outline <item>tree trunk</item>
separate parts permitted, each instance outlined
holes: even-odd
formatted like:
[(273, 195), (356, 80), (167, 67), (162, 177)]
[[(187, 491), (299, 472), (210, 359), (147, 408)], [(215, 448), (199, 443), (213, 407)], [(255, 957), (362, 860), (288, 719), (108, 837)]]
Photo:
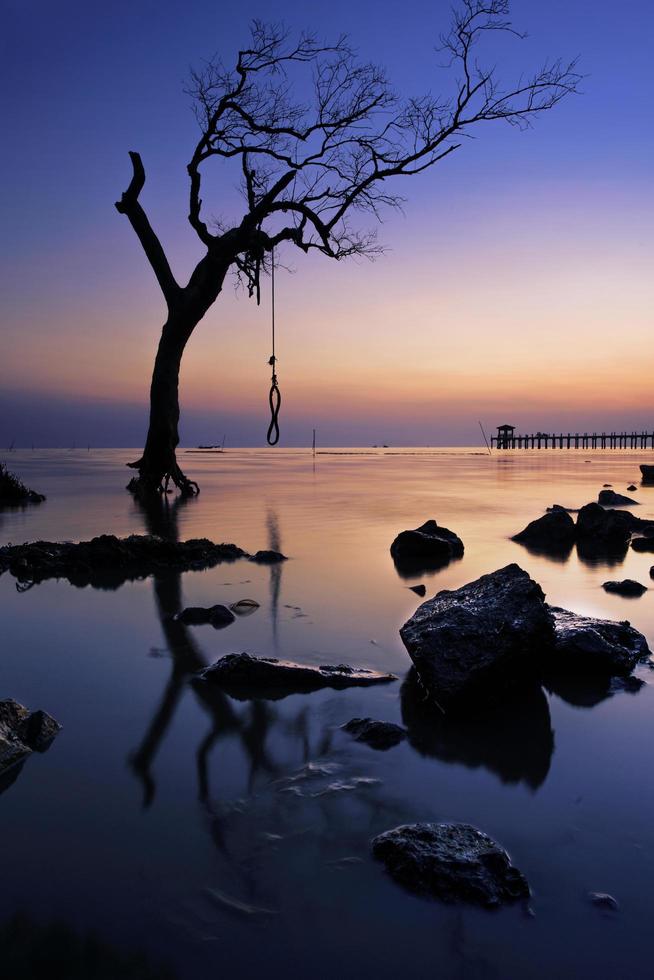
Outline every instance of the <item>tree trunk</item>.
[(149, 427), (143, 455), (138, 461), (127, 465), (139, 471), (139, 475), (131, 481), (127, 488), (137, 493), (165, 492), (170, 480), (184, 495), (198, 492), (197, 484), (187, 478), (177, 464), (176, 449), (179, 442), (178, 425), (180, 414), (178, 392), (179, 374), (182, 356), (187, 342), (199, 319), (189, 313), (170, 313), (163, 328), (155, 360), (150, 390), (150, 406)]

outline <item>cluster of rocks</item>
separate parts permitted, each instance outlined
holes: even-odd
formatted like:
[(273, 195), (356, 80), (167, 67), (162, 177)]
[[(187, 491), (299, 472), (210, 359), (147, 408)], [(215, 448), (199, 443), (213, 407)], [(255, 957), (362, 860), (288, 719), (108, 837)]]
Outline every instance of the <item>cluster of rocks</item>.
[(599, 503), (590, 503), (579, 509), (575, 522), (569, 509), (556, 505), (541, 517), (531, 522), (511, 539), (524, 545), (531, 551), (553, 555), (567, 555), (576, 544), (581, 555), (624, 553), (630, 542), (633, 549), (639, 551), (654, 550), (654, 521), (639, 518), (628, 511), (607, 509)]
[(35, 751), (45, 752), (61, 728), (58, 722), (46, 712), (41, 710), (31, 711), (13, 699), (0, 700), (0, 790), (13, 781), (27, 757)]
[(266, 564), (284, 561), (285, 556), (277, 552), (261, 550), (252, 555), (233, 544), (217, 544), (206, 538), (193, 539), (183, 542), (170, 541), (154, 535), (132, 535), (122, 538), (111, 535), (100, 535), (88, 541), (63, 543), (40, 541), (19, 545), (11, 545), (0, 548), (0, 574), (8, 571), (22, 584), (35, 584), (50, 579), (64, 579), (79, 587), (90, 585), (97, 588), (117, 588), (125, 582), (143, 578), (164, 570), (180, 572), (207, 569), (222, 563), (243, 559)]
[(547, 605), (541, 587), (518, 565), (512, 564), (453, 591), (443, 591), (421, 605), (399, 632), (424, 686), (443, 712), (471, 700), (486, 700), (527, 679), (541, 679), (546, 669), (574, 673), (580, 670), (615, 675), (629, 674), (639, 662), (650, 656), (646, 639), (627, 622), (620, 623), (583, 616)]

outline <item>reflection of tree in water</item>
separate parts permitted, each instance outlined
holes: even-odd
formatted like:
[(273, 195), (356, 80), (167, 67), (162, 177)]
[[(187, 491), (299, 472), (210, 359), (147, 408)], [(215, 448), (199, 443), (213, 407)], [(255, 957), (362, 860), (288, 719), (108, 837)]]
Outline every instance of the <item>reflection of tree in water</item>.
[[(270, 756), (267, 744), (273, 726), (281, 726), (287, 735), (295, 736), (302, 746), (302, 756), (305, 762), (309, 755), (307, 709), (301, 709), (295, 719), (279, 719), (274, 708), (264, 700), (251, 700), (244, 711), (236, 710), (233, 701), (218, 688), (205, 683), (188, 684), (207, 664), (207, 660), (188, 627), (174, 617), (183, 609), (181, 573), (164, 571), (154, 575), (154, 593), (161, 626), (172, 661), (172, 670), (160, 701), (141, 742), (130, 758), (130, 765), (142, 782), (144, 790), (144, 805), (149, 806), (154, 799), (156, 783), (152, 773), (152, 765), (180, 702), (189, 686), (211, 720), (211, 728), (197, 749), (199, 796), (204, 805), (209, 805), (210, 794), (208, 762), (211, 751), (219, 740), (233, 734), (238, 735), (249, 761), (248, 786), (251, 790), (258, 772), (276, 775), (280, 769)], [(151, 500), (136, 502), (142, 512), (147, 532), (174, 541), (179, 541), (178, 518), (180, 508), (195, 504), (195, 498), (179, 497), (171, 502), (163, 495)], [(278, 647), (277, 620), (282, 570), (281, 565), (270, 565), (270, 591), (273, 646)], [(277, 517), (271, 510), (267, 519), (270, 550), (281, 550), (281, 538)]]

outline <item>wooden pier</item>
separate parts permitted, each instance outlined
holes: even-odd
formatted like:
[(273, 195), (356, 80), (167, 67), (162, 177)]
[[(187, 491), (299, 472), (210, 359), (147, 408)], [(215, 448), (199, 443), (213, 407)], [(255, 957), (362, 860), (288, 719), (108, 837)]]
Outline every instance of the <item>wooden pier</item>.
[(504, 425), (498, 427), (497, 435), (490, 438), (491, 447), (498, 449), (603, 449), (654, 449), (654, 431), (631, 432), (573, 433), (540, 433), (516, 435), (514, 426)]

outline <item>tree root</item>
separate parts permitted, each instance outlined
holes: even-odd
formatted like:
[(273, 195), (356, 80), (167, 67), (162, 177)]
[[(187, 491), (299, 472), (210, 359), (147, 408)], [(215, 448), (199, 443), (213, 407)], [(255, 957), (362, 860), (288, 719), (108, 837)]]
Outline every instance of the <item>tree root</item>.
[(170, 494), (169, 486), (171, 482), (179, 490), (181, 495), (186, 497), (198, 495), (200, 491), (199, 485), (184, 474), (173, 455), (173, 462), (166, 467), (162, 466), (153, 467), (147, 464), (144, 457), (126, 465), (131, 468), (138, 469), (139, 475), (132, 478), (127, 485), (126, 489), (138, 497), (147, 497), (153, 494)]

